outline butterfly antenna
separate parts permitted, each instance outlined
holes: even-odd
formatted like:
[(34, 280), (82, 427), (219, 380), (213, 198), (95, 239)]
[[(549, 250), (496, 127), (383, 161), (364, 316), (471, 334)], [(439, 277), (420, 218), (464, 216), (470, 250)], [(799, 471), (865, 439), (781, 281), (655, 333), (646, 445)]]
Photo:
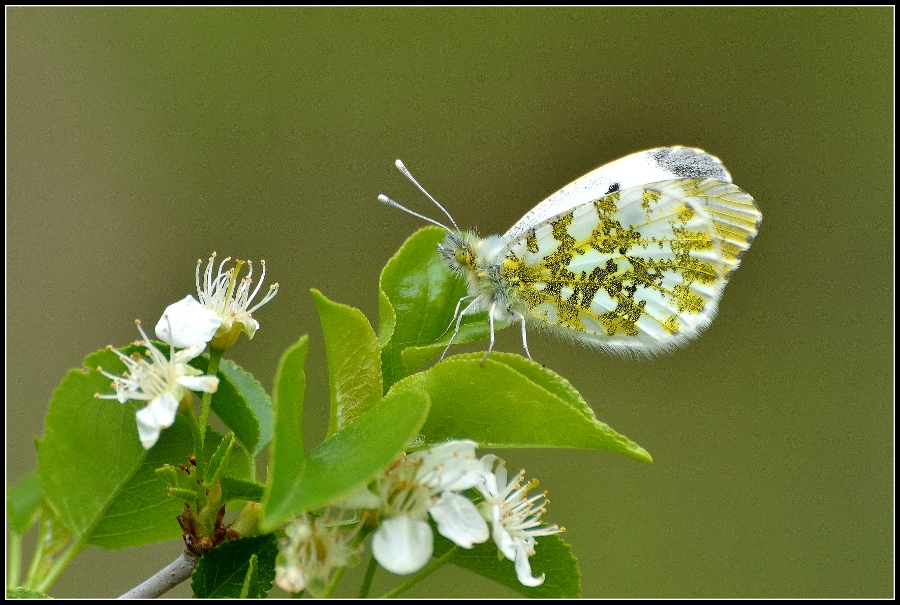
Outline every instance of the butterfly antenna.
[(395, 163), (396, 167), (427, 197), (446, 215), (457, 231), (460, 231), (458, 226), (448, 211), (424, 189), (412, 175), (399, 158)]
[(442, 228), (451, 233), (454, 233), (448, 227), (430, 218), (406, 208), (390, 198), (383, 194), (378, 194), (378, 200), (383, 203), (403, 211)]

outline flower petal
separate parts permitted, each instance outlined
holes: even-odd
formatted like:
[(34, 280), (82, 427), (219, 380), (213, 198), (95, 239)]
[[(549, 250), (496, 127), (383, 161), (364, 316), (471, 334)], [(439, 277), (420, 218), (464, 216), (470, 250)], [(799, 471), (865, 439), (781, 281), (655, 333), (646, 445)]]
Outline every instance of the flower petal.
[(516, 544), (515, 565), (517, 576), (520, 582), (525, 586), (534, 587), (541, 585), (544, 581), (546, 575), (542, 574), (538, 577), (532, 577), (528, 554), (524, 545)]
[(476, 442), (469, 440), (454, 440), (439, 445), (410, 455), (410, 459), (420, 459), (422, 463), (421, 479), (431, 488), (450, 491), (459, 491), (471, 488), (481, 483), (483, 475), (483, 464), (475, 457)]
[(158, 440), (160, 433), (160, 427), (150, 418), (149, 420), (143, 417), (140, 412), (144, 409), (138, 411), (136, 418), (136, 422), (139, 438), (144, 449), (150, 449)]
[(170, 392), (166, 392), (153, 400), (146, 406), (136, 412), (136, 421), (140, 440), (144, 449), (149, 449), (157, 442), (161, 429), (170, 427), (174, 422), (180, 401)]
[(206, 345), (212, 338), (222, 323), (222, 319), (214, 312), (206, 308), (192, 296), (188, 295), (184, 299), (168, 306), (156, 326), (155, 331), (158, 338), (170, 345), (178, 348), (189, 347), (199, 344)]
[(297, 593), (305, 589), (307, 584), (305, 576), (302, 570), (294, 566), (282, 566), (280, 565), (276, 567), (276, 577), (275, 581), (278, 586), (284, 590), (291, 593)]
[(181, 376), (176, 379), (176, 383), (190, 390), (211, 393), (217, 392), (219, 380), (216, 376), (203, 375), (201, 376)]
[(241, 323), (243, 331), (248, 337), (248, 339), (252, 339), (259, 327), (259, 323), (251, 317), (249, 313), (240, 313), (235, 319), (235, 321)]
[(436, 522), (439, 533), (463, 548), (471, 549), (474, 544), (485, 542), (490, 536), (487, 524), (480, 514), (476, 506), (467, 498), (456, 493), (444, 492), (429, 508), (429, 513)]
[(413, 573), (421, 569), (429, 560), (433, 553), (433, 536), (430, 525), (426, 521), (405, 516), (398, 516), (383, 520), (381, 526), (375, 531), (372, 541), (372, 551), (375, 558), (382, 567), (393, 573), (404, 575)]
[(516, 556), (515, 545), (515, 541), (508, 531), (504, 528), (501, 522), (500, 506), (493, 505), (491, 510), (492, 514), (492, 518), (493, 538), (501, 553), (508, 559), (514, 561)]

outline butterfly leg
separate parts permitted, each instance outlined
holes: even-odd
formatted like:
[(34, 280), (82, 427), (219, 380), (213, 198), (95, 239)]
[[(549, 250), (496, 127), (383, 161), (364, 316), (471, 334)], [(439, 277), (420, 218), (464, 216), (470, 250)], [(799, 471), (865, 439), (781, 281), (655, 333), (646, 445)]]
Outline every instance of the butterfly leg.
[(479, 300), (476, 298), (458, 315), (454, 332), (442, 354), (440, 359), (443, 360), (450, 347), (458, 334), (460, 327), (462, 319), (476, 303)]
[(488, 315), (489, 316), (490, 334), (490, 340), (489, 347), (487, 351), (484, 355), (481, 361), (481, 366), (483, 366), (484, 362), (492, 351), (495, 341), (494, 319), (493, 314), (496, 306), (496, 302), (491, 305)]
[(449, 331), (450, 327), (454, 325), (454, 323), (457, 318), (459, 311), (461, 305), (463, 301), (476, 297), (470, 295), (460, 298), (456, 306), (454, 314), (450, 322), (447, 327), (442, 334), (435, 339), (435, 343), (442, 338)]
[(525, 316), (518, 312), (512, 311), (513, 314), (519, 317), (521, 323), (522, 337), (523, 346), (527, 355), (528, 359), (534, 361), (530, 353), (527, 343), (526, 329)]

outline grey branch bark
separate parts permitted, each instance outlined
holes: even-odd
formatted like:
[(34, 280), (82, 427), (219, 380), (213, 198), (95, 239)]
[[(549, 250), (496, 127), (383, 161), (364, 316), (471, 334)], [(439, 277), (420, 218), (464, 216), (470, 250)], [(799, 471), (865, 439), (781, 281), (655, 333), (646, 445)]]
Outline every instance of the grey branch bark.
[(157, 598), (188, 578), (197, 564), (200, 557), (192, 552), (183, 551), (176, 560), (139, 585), (120, 596), (119, 599)]

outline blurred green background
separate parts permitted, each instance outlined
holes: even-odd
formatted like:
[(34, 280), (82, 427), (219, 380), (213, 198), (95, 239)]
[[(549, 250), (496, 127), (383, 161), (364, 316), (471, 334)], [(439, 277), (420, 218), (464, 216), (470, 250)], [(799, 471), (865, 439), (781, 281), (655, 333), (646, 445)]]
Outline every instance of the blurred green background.
[[(422, 222), (375, 202), (381, 191), (432, 216), (435, 211), (394, 168), (399, 157), (462, 225), (500, 234), (537, 202), (583, 173), (633, 151), (669, 144), (698, 146), (721, 158), (763, 211), (762, 230), (724, 294), (718, 317), (698, 341), (674, 354), (650, 361), (625, 361), (533, 331), (529, 341), (534, 358), (571, 380), (603, 420), (654, 455), (652, 466), (607, 453), (558, 450), (499, 451), (511, 469), (523, 467), (551, 492), (547, 521), (560, 523), (582, 566), (584, 595), (594, 597), (890, 597), (893, 593), (893, 8), (283, 9), (8, 8), (7, 16), (7, 480), (17, 480), (36, 466), (33, 437), (40, 434), (52, 390), (88, 352), (137, 339), (134, 318), (152, 327), (166, 305), (193, 291), (195, 261), (212, 253), (267, 261), (269, 280), (281, 282), (280, 295), (257, 315), (262, 326), (252, 343), (241, 340), (232, 355), (269, 388), (280, 353), (302, 333), (311, 334), (307, 428), (311, 445), (327, 427), (326, 363), (310, 286), (377, 319), (377, 279), (382, 265)], [(91, 548), (74, 561), (50, 592), (56, 597), (110, 597), (120, 594), (177, 556), (177, 542), (116, 552)], [(448, 568), (425, 580), (409, 596), (514, 595), (467, 572)], [(498, 335), (498, 350), (522, 351), (514, 328)], [(395, 581), (382, 571), (372, 594)], [(349, 573), (345, 595), (359, 584)], [(185, 584), (169, 595), (190, 595)]]

